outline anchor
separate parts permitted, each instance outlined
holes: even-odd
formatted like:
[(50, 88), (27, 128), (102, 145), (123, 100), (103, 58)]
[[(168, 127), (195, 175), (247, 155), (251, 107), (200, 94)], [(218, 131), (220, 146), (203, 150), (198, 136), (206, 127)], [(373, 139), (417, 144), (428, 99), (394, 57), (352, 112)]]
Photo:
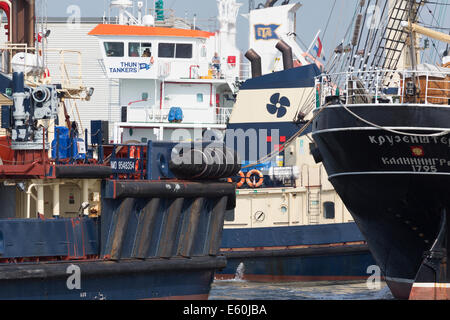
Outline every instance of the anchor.
[(417, 273), (409, 298), (411, 300), (448, 300), (450, 297), (450, 282), (447, 276), (450, 274), (447, 262), (448, 252), (448, 233), (450, 220), (447, 216), (447, 210), (445, 207), (441, 212), (441, 218), (439, 232), (430, 250), (424, 252), (424, 259)]

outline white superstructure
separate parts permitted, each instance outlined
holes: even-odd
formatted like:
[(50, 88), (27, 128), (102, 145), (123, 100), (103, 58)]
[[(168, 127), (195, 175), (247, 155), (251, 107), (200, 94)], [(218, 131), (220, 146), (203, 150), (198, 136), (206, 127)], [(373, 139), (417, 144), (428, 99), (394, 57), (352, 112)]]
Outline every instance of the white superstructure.
[(150, 15), (140, 15), (136, 19), (127, 11), (131, 1), (112, 1), (111, 5), (119, 8), (118, 24), (103, 23), (94, 27), (88, 34), (97, 38), (100, 46), (101, 60), (107, 79), (118, 82), (122, 121), (114, 123), (113, 140), (117, 143), (137, 142), (144, 143), (149, 140), (192, 140), (201, 139), (203, 130), (224, 130), (234, 102), (234, 95), (238, 88), (236, 84), (242, 75), (240, 53), (236, 46), (236, 19), (240, 5), (234, 0), (218, 0), (220, 31), (214, 33), (193, 28), (176, 28), (163, 9), (156, 9), (152, 20)]

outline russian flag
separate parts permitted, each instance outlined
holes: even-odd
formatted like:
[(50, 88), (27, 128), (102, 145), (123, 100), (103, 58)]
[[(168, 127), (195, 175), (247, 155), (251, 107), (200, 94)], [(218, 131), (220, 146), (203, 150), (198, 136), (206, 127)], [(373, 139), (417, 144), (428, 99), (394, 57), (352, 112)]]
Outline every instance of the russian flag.
[[(315, 43), (314, 49), (316, 52), (316, 54), (318, 58), (322, 58), (322, 51), (323, 48), (322, 43), (319, 37), (317, 39), (316, 45)], [(325, 59), (325, 57), (323, 57), (324, 61)]]

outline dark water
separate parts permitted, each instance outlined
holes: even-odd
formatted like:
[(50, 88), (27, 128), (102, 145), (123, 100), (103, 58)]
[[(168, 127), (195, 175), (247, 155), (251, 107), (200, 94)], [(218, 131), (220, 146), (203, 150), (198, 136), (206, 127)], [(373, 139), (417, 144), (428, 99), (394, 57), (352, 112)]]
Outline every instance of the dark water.
[(214, 281), (210, 294), (210, 300), (390, 300), (394, 298), (384, 281), (380, 283), (380, 289), (369, 289), (365, 281), (351, 282), (300, 282), (278, 283), (261, 283), (239, 280), (226, 280), (222, 281)]

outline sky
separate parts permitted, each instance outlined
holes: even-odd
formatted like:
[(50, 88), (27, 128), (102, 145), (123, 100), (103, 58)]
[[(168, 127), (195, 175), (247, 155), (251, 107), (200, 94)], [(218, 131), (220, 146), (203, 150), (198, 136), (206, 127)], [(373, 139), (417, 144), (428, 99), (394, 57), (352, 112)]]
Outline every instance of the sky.
[[(313, 40), (315, 35), (319, 29), (324, 30), (332, 7), (335, 0), (304, 0), (298, 1), (292, 0), (291, 3), (301, 3), (302, 6), (297, 13), (297, 34), (301, 40), (305, 45), (309, 45)], [(176, 15), (182, 17), (186, 16), (191, 20), (196, 13), (200, 25), (208, 19), (216, 20), (218, 12), (216, 0), (167, 0), (163, 2), (166, 8), (174, 9)], [(100, 17), (104, 15), (105, 9), (105, 3), (109, 3), (109, 1), (101, 0), (40, 0), (47, 2), (47, 14), (51, 17), (68, 17), (67, 9), (72, 5), (77, 5), (80, 9), (82, 17)], [(327, 29), (327, 34), (320, 36), (326, 52), (334, 49), (340, 40), (332, 41), (337, 33), (336, 40), (339, 36), (340, 23), (349, 23), (354, 11), (355, 5), (359, 0), (338, 0), (334, 10), (334, 14)], [(238, 48), (244, 52), (248, 50), (248, 21), (241, 15), (248, 13), (249, 7), (249, 0), (238, 0), (236, 1), (243, 4), (240, 10), (237, 25), (238, 32), (237, 41)], [(148, 8), (153, 7), (153, 0), (147, 0)], [(265, 3), (265, 0), (254, 0), (255, 4)], [(105, 13), (108, 14), (108, 8)]]
[[(291, 0), (291, 3), (301, 3), (302, 6), (297, 13), (297, 35), (306, 48), (312, 42), (318, 30), (322, 30), (321, 38), (326, 56), (330, 56), (335, 47), (340, 43), (353, 16), (357, 4), (361, 0)], [(79, 6), (81, 17), (102, 17), (104, 13), (108, 14), (108, 9), (109, 0), (37, 0), (43, 3), (47, 2), (47, 16), (52, 17), (68, 17), (70, 13), (66, 11), (73, 5)], [(173, 9), (176, 16), (192, 19), (195, 13), (201, 26), (209, 19), (215, 21), (218, 14), (217, 0), (164, 0), (165, 8)], [(433, 25), (438, 19), (442, 27), (450, 28), (450, 11), (449, 6), (438, 6), (429, 4), (423, 11), (423, 20)], [(248, 21), (241, 15), (249, 12), (249, 0), (236, 0), (242, 4), (237, 23), (237, 47), (244, 52), (248, 50)], [(431, 48), (423, 54), (433, 55), (438, 51), (445, 51), (445, 44), (436, 43), (438, 50)], [(149, 8), (153, 7), (154, 0), (142, 0)], [(255, 5), (266, 2), (264, 0), (254, 0)], [(450, 3), (450, 0), (436, 0), (442, 3)]]

